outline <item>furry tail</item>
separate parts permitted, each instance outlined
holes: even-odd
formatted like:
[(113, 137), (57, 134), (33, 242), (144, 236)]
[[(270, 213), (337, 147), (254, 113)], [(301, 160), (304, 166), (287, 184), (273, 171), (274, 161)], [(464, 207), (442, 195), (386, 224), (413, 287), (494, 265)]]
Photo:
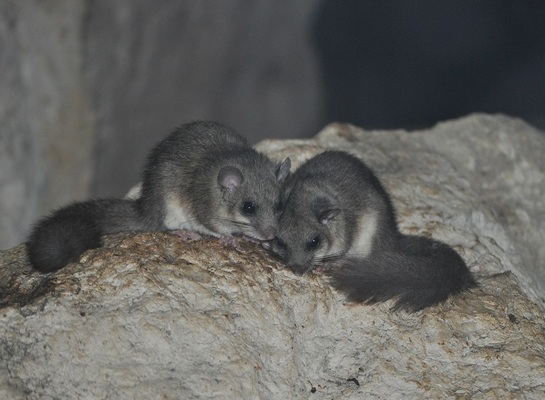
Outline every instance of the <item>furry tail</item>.
[(329, 271), (334, 287), (345, 293), (350, 301), (371, 304), (392, 299), (396, 299), (393, 309), (414, 312), (446, 300), (449, 296), (475, 286), (476, 282), (461, 257), (450, 247), (444, 243), (418, 236), (402, 236), (398, 246), (395, 250), (387, 251), (372, 255), (365, 259), (348, 259), (340, 266)]
[(38, 221), (34, 227), (26, 243), (30, 261), (35, 268), (42, 272), (49, 272), (57, 270), (69, 263), (77, 260), (84, 251), (101, 246), (101, 235), (126, 231), (146, 230), (144, 224), (139, 216), (135, 201), (131, 200), (111, 199), (101, 199), (71, 204), (56, 211), (50, 215)]

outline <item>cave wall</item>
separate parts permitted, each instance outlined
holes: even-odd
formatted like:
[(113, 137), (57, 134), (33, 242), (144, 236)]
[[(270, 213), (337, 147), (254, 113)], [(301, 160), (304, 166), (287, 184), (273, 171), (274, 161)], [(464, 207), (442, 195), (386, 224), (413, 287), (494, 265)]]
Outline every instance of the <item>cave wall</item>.
[(215, 119), (230, 124), (255, 142), (266, 137), (292, 137), (314, 134), (321, 126), (320, 115), (321, 99), (318, 68), (308, 34), (313, 11), (319, 0), (291, 2), (195, 1), (56, 1), (1, 2), (0, 7), (0, 176), (0, 248), (8, 248), (24, 240), (34, 220), (48, 211), (71, 201), (96, 196), (122, 196), (138, 179), (145, 156), (150, 147), (177, 125), (195, 119)]
[(97, 195), (122, 195), (137, 181), (146, 153), (152, 145), (179, 124), (196, 119), (215, 119), (231, 125), (255, 142), (268, 137), (286, 138), (314, 134), (320, 127), (319, 115), (321, 98), (317, 64), (313, 54), (309, 33), (312, 13), (318, 0), (291, 2), (251, 1), (188, 1), (182, 2), (118, 1), (96, 0), (90, 3), (85, 58), (87, 76), (97, 110), (98, 150), (101, 160), (97, 165), (96, 188)]
[(86, 1), (58, 0), (48, 1), (0, 2), (0, 105), (0, 248), (8, 248), (20, 242), (37, 216), (52, 208), (75, 199), (83, 199), (89, 196), (94, 165), (93, 156), (94, 141), (93, 112), (89, 95), (83, 81), (82, 66), (82, 30)]

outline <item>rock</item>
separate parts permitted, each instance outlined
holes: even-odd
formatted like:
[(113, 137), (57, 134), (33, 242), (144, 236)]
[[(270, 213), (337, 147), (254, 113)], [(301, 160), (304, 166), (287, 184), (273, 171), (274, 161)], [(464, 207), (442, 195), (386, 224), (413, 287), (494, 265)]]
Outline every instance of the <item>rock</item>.
[[(0, 254), (0, 398), (23, 399), (72, 398), (298, 398), (328, 399), (395, 398), (511, 398), (542, 399), (545, 395), (545, 324), (539, 284), (533, 282), (537, 269), (526, 263), (523, 251), (530, 251), (539, 261), (540, 254), (532, 245), (538, 220), (520, 218), (521, 212), (504, 217), (499, 210), (523, 210), (530, 216), (536, 215), (541, 197), (518, 204), (514, 193), (494, 193), (494, 186), (539, 195), (543, 185), (531, 192), (526, 185), (536, 185), (540, 164), (531, 156), (543, 150), (544, 137), (523, 123), (508, 118), (478, 115), (442, 124), (427, 132), (364, 132), (355, 127), (337, 124), (329, 126), (311, 141), (272, 141), (258, 145), (278, 158), (288, 154), (297, 162), (325, 148), (347, 149), (361, 156), (378, 174), (391, 192), (402, 231), (432, 236), (450, 243), (459, 251), (479, 280), (479, 287), (417, 313), (390, 312), (391, 302), (374, 306), (348, 305), (320, 274), (297, 277), (253, 243), (242, 243), (239, 248), (225, 247), (213, 238), (188, 243), (166, 233), (114, 235), (106, 238), (105, 247), (86, 252), (79, 261), (54, 274), (40, 274), (30, 270), (23, 245)], [(523, 165), (500, 163), (502, 153), (506, 159), (524, 159)], [(532, 181), (517, 179), (516, 168), (532, 177)]]
[(0, 124), (2, 128), (0, 139), (0, 249), (5, 249), (16, 245), (27, 234), (30, 223), (51, 208), (75, 199), (83, 199), (89, 196), (93, 177), (94, 135), (90, 105), (90, 97), (84, 85), (82, 65), (82, 33), (86, 2), (82, 0), (58, 0), (51, 2), (0, 2)]

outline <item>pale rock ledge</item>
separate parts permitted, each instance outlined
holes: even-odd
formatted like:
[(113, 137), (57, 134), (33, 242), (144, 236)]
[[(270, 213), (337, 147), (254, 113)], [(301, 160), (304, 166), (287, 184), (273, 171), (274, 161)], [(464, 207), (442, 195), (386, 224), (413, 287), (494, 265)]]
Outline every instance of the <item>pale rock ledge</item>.
[(327, 148), (348, 150), (358, 155), (374, 169), (392, 195), (403, 232), (432, 236), (455, 246), (477, 277), (480, 287), (415, 314), (391, 313), (388, 303), (375, 306), (348, 305), (321, 275), (296, 277), (254, 243), (244, 243), (237, 249), (224, 246), (214, 239), (183, 243), (175, 236), (163, 233), (107, 236), (105, 247), (86, 252), (79, 262), (53, 274), (40, 274), (29, 269), (23, 245), (0, 253), (0, 399), (128, 398), (143, 399), (239, 398), (244, 399), (342, 399), (545, 398), (545, 323), (543, 313), (544, 218), (538, 218), (545, 202), (545, 135), (517, 120), (501, 116), (475, 115), (411, 134), (403, 131), (365, 132), (349, 125), (331, 124), (313, 140), (265, 141), (257, 147), (275, 157), (291, 156), (295, 164)]

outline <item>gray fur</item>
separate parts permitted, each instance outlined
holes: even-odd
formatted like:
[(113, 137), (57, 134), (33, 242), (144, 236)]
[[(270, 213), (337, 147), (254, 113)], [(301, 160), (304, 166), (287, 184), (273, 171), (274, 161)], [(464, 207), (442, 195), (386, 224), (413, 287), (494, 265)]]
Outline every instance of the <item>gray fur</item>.
[(302, 274), (317, 267), (326, 268), (334, 286), (345, 293), (351, 301), (367, 303), (396, 299), (394, 308), (415, 311), (444, 300), (450, 295), (475, 285), (473, 278), (460, 256), (446, 244), (422, 237), (403, 235), (398, 231), (394, 209), (388, 194), (371, 170), (360, 160), (344, 152), (326, 151), (303, 164), (289, 179), (282, 195), (284, 210), (280, 217), (278, 235), (267, 246), (297, 274)]
[[(282, 257), (296, 273), (304, 273), (323, 261), (352, 255), (356, 256), (362, 254), (358, 239), (365, 228), (359, 222), (367, 218), (376, 220), (377, 229), (370, 239), (370, 246), (376, 250), (391, 246), (398, 235), (393, 207), (386, 192), (371, 170), (358, 159), (343, 152), (328, 151), (318, 155), (305, 163), (292, 175), (287, 183), (283, 194), (284, 210), (279, 219), (279, 232), (276, 239), (270, 244), (274, 252)], [(320, 244), (317, 249), (308, 250), (310, 242), (315, 237), (320, 237)]]
[(98, 200), (72, 204), (57, 211), (37, 223), (32, 232), (27, 243), (31, 261), (36, 268), (45, 272), (61, 268), (68, 262), (77, 260), (84, 250), (100, 246), (100, 236), (109, 233), (131, 231), (154, 231), (181, 229), (216, 236), (244, 235), (259, 240), (271, 239), (277, 231), (277, 212), (281, 185), (288, 175), (290, 166), (289, 158), (277, 165), (248, 145), (246, 139), (227, 126), (213, 122), (193, 122), (181, 126), (160, 142), (150, 153), (144, 171), (140, 198), (135, 199), (113, 200)]
[[(230, 236), (234, 234), (242, 234), (259, 240), (270, 239), (271, 227), (276, 232), (277, 222), (275, 212), (279, 199), (280, 187), (289, 167), (289, 160), (277, 167), (265, 156), (257, 152), (249, 146), (244, 138), (227, 126), (210, 122), (197, 122), (182, 126), (161, 142), (152, 150), (144, 174), (141, 198), (137, 200), (138, 206), (150, 225), (156, 228), (185, 229), (216, 236)], [(240, 183), (233, 189), (223, 185), (217, 180), (224, 176), (226, 170), (240, 171), (241, 176)], [(255, 205), (256, 211), (254, 215), (246, 215), (240, 211), (246, 201)], [(164, 223), (168, 216), (167, 199), (176, 199), (170, 202), (171, 206), (169, 224)], [(269, 232), (268, 236), (263, 232)]]

